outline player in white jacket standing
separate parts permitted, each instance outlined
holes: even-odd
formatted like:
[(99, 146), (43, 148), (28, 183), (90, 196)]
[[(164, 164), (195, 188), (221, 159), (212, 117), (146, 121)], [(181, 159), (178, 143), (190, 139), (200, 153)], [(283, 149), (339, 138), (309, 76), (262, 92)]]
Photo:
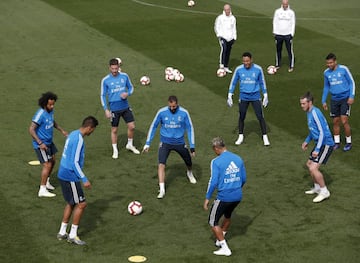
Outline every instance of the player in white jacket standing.
[(231, 50), (233, 44), (237, 38), (236, 22), (236, 18), (232, 14), (231, 7), (228, 3), (224, 5), (223, 13), (218, 16), (215, 21), (214, 30), (219, 41), (220, 47), (220, 53), (219, 60), (220, 68), (224, 68), (227, 73), (232, 73), (228, 66), (229, 66), (229, 62)]
[(287, 0), (282, 0), (282, 4), (280, 8), (275, 10), (273, 21), (273, 33), (275, 38), (276, 48), (276, 66), (278, 69), (281, 65), (282, 51), (282, 47), (284, 40), (287, 49), (289, 61), (289, 65), (288, 72), (292, 72), (294, 68), (294, 61), (295, 59), (293, 49), (293, 39), (295, 32), (295, 23), (296, 19), (295, 17), (295, 13), (290, 7)]

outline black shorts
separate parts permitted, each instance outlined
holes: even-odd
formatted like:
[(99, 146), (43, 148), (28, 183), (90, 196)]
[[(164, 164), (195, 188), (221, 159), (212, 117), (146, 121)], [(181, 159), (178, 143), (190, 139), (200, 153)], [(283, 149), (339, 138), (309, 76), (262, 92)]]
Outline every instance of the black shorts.
[(53, 157), (58, 151), (54, 143), (49, 144), (51, 145), (45, 145), (47, 146), (47, 150), (39, 149), (41, 148), (34, 149), (40, 163), (50, 162), (51, 161)]
[(326, 145), (322, 145), (324, 146), (321, 146), (318, 156), (314, 158), (312, 155), (312, 154), (315, 149), (315, 146), (313, 149), (310, 154), (309, 159), (310, 160), (316, 163), (322, 164), (326, 164), (327, 161), (331, 154), (333, 150), (333, 146)]
[(171, 151), (173, 150), (177, 152), (181, 157), (184, 161), (187, 166), (192, 166), (192, 163), (191, 156), (188, 149), (185, 144), (175, 145), (164, 143), (160, 143), (158, 153), (158, 160), (159, 164), (166, 164), (166, 162)]
[(209, 222), (209, 225), (213, 227), (218, 225), (219, 223), (220, 218), (224, 215), (224, 217), (228, 219), (232, 217), (231, 216), (233, 211), (237, 206), (240, 202), (241, 201), (229, 202), (224, 202), (217, 199), (215, 199), (213, 204), (210, 210), (208, 222)]
[(85, 202), (85, 197), (81, 186), (81, 182), (80, 181), (78, 182), (66, 181), (59, 179), (61, 186), (64, 199), (67, 203), (73, 206), (73, 205), (81, 203), (81, 202)]
[(342, 99), (344, 100), (337, 101), (331, 100), (330, 107), (330, 116), (333, 117), (346, 116), (350, 116), (350, 106), (347, 102), (348, 99)]
[(126, 123), (134, 122), (135, 120), (133, 115), (132, 110), (131, 108), (128, 108), (124, 110), (111, 112), (112, 116), (111, 119), (111, 123), (112, 127), (118, 127), (120, 119), (120, 117), (122, 117)]

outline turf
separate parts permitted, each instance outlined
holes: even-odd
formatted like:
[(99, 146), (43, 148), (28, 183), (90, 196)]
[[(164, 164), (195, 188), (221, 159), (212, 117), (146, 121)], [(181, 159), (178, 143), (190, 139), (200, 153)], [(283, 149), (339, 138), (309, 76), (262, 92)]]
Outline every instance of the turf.
[[(0, 262), (127, 262), (127, 257), (137, 254), (146, 256), (150, 262), (356, 262), (360, 255), (358, 251), (359, 235), (358, 173), (359, 163), (359, 109), (356, 102), (352, 110), (353, 150), (347, 153), (335, 152), (323, 170), (332, 194), (331, 199), (315, 206), (302, 192), (310, 186), (309, 176), (303, 165), (309, 152), (301, 152), (300, 146), (307, 133), (305, 115), (299, 107), (298, 97), (310, 89), (320, 101), (324, 58), (332, 50), (339, 56), (339, 62), (349, 66), (356, 81), (360, 79), (358, 58), (360, 41), (354, 33), (359, 24), (356, 14), (360, 4), (352, 0), (352, 10), (345, 8), (344, 3), (333, 3), (330, 10), (325, 1), (318, 1), (316, 9), (310, 8), (310, 1), (292, 1), (299, 19), (295, 41), (296, 69), (291, 75), (283, 67), (276, 76), (267, 76), (270, 104), (265, 111), (271, 145), (268, 149), (262, 146), (258, 124), (251, 110), (246, 121), (245, 144), (235, 148), (237, 113), (236, 107), (227, 109), (225, 101), (229, 77), (220, 79), (215, 76), (219, 47), (213, 33), (213, 21), (225, 2), (219, 1), (200, 2), (192, 9), (186, 8), (186, 1), (144, 1), (156, 5), (145, 5), (135, 1), (53, 1), (37, 1), (5, 0), (0, 3), (0, 32), (3, 37), (0, 47), (1, 97), (0, 114), (2, 122), (0, 132), (3, 142), (0, 153), (2, 169), (0, 186), (2, 219), (0, 230), (2, 237)], [(56, 171), (53, 176), (57, 197), (50, 200), (36, 198), (40, 168), (27, 165), (27, 161), (35, 159), (27, 129), (36, 110), (38, 97), (49, 89), (59, 95), (55, 114), (57, 121), (67, 130), (77, 129), (84, 116), (91, 114), (101, 121), (95, 133), (86, 139), (86, 154), (85, 171), (93, 184), (93, 189), (86, 192), (89, 205), (79, 228), (80, 237), (89, 243), (87, 247), (76, 247), (55, 239), (60, 223), (64, 204), (59, 186), (55, 179)], [(138, 156), (128, 153), (122, 146), (119, 160), (111, 160), (110, 128), (101, 108), (99, 98), (100, 80), (107, 72), (107, 59), (120, 55), (124, 63), (123, 70), (128, 73), (136, 86), (135, 93), (130, 99), (135, 115), (137, 127), (135, 145), (141, 149), (151, 121), (157, 109), (166, 104), (167, 95), (177, 94), (181, 104), (189, 110), (195, 127), (197, 156), (194, 160), (194, 173), (199, 183), (191, 186), (186, 179), (184, 165), (176, 154), (170, 156), (167, 171), (167, 194), (165, 199), (157, 200), (157, 178), (156, 171), (158, 134), (153, 143), (149, 154)], [(213, 240), (202, 205), (209, 176), (209, 163), (214, 156), (208, 142), (216, 135), (222, 135), (232, 151), (239, 153), (245, 161), (248, 173), (248, 182), (244, 190), (244, 200), (236, 211), (228, 238), (233, 254), (229, 259), (212, 256)], [(255, 62), (265, 67), (273, 63), (274, 47), (271, 35), (271, 14), (279, 4), (263, 0), (254, 2), (232, 1), (234, 14), (238, 14), (239, 41), (235, 44), (231, 62), (232, 68), (240, 63), (241, 53), (247, 50), (253, 51)], [(167, 82), (162, 78), (165, 66), (176, 66), (185, 74), (185, 82), (180, 84)], [(143, 203), (144, 213), (136, 218), (127, 214), (126, 205), (135, 198)], [(150, 75), (152, 82), (149, 87), (141, 87), (137, 82), (143, 74)], [(119, 146), (126, 144), (126, 131), (122, 122), (120, 127)], [(62, 150), (64, 138), (55, 130), (55, 144)], [(304, 20), (310, 18), (334, 18), (335, 20)]]

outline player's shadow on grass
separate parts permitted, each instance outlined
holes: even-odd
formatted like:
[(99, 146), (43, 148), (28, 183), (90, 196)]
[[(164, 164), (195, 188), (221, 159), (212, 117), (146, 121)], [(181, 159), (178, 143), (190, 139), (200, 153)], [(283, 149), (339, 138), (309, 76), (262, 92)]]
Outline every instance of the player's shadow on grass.
[(109, 204), (115, 201), (118, 202), (124, 197), (122, 196), (117, 195), (112, 197), (108, 199), (98, 199), (90, 203), (88, 203), (88, 207), (86, 208), (81, 221), (81, 235), (85, 236), (89, 233), (93, 231), (97, 228), (97, 226), (105, 225), (106, 223), (102, 218), (102, 214), (109, 208)]
[[(134, 139), (133, 145), (140, 151), (142, 151), (142, 147), (144, 146), (146, 139), (147, 135), (148, 134), (144, 132), (135, 128)], [(127, 133), (123, 133), (119, 134), (118, 132), (118, 144), (119, 150), (121, 147), (125, 147), (125, 144), (126, 146), (128, 140)], [(118, 131), (124, 132), (122, 131), (127, 131), (127, 127), (123, 125), (123, 126), (120, 127), (120, 124), (119, 127)]]
[[(258, 135), (258, 136), (262, 138), (262, 135), (260, 125), (258, 120), (257, 119), (247, 120), (247, 118), (246, 117), (244, 124), (244, 137), (248, 136), (252, 133), (254, 133)], [(237, 123), (232, 132), (234, 134), (238, 134), (239, 132)], [(267, 130), (267, 133), (270, 133), (271, 131), (270, 127), (268, 126), (266, 126)], [(252, 110), (253, 109), (248, 109), (248, 112)], [(252, 108), (251, 104), (250, 106), (249, 104), (249, 108)]]

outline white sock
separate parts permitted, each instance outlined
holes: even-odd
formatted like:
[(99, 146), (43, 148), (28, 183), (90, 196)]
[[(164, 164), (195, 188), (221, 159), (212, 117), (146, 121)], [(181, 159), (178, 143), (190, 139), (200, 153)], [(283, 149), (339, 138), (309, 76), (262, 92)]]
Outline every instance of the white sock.
[(340, 143), (340, 135), (334, 135), (334, 139), (335, 143)]
[(347, 137), (346, 138), (346, 143), (347, 143), (351, 144), (352, 140), (351, 141), (351, 136)]
[(160, 191), (161, 192), (165, 192), (165, 183), (159, 183)]
[(225, 236), (227, 232), (228, 231), (222, 231), (223, 233), (224, 238)]
[(47, 191), (46, 186), (47, 185), (40, 185), (40, 190), (43, 191)]
[(66, 234), (67, 227), (68, 223), (66, 223), (62, 222), (60, 227), (59, 234), (64, 235)]
[(117, 145), (118, 144), (112, 144), (113, 150), (114, 152), (118, 152)]
[(128, 140), (127, 144), (132, 146), (133, 144), (133, 139), (128, 138)]
[(77, 234), (78, 225), (76, 225), (72, 224), (71, 226), (71, 230), (69, 236), (70, 238), (74, 238), (78, 235)]
[(327, 193), (328, 191), (327, 187), (325, 186), (323, 187), (321, 187), (320, 190), (321, 193)]
[(316, 190), (320, 189), (320, 185), (316, 183), (314, 183), (314, 189)]
[(229, 249), (229, 248), (225, 239), (221, 241), (219, 241), (219, 242), (221, 246), (221, 248)]

